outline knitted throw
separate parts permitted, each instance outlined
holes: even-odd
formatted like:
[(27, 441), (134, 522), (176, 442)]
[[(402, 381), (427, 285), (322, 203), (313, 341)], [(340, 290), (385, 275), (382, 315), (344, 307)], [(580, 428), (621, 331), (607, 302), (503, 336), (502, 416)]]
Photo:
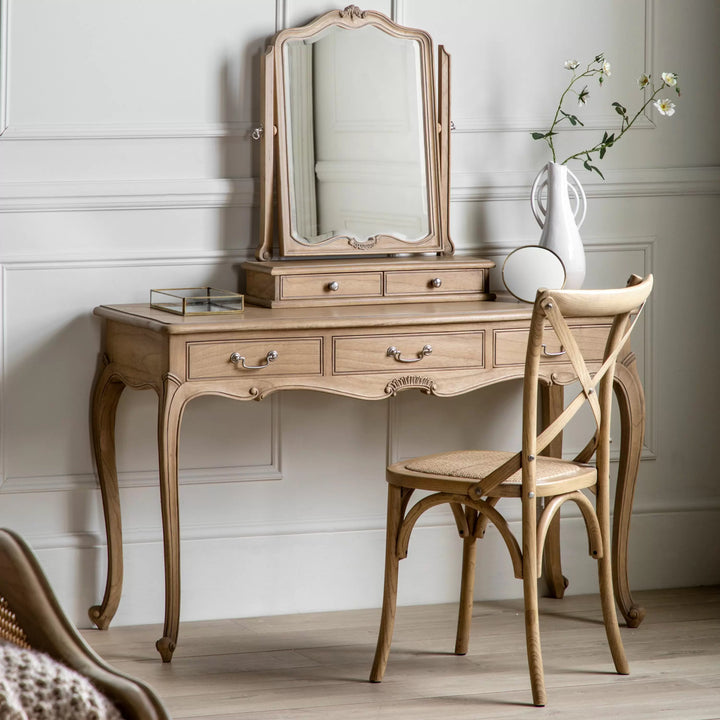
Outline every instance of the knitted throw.
[(123, 720), (118, 710), (80, 674), (68, 668), (46, 655), (33, 650), (23, 649), (11, 644), (0, 643), (0, 720)]

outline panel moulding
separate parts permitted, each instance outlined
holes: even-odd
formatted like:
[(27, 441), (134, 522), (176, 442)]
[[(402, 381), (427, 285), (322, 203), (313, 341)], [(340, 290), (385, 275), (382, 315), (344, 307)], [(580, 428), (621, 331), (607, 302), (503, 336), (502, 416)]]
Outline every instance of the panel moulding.
[(0, 212), (100, 211), (113, 210), (246, 207), (251, 208), (258, 205), (258, 181), (251, 177), (234, 179), (227, 178), (96, 181), (31, 181), (0, 183)]
[[(385, 515), (378, 515), (341, 521), (336, 519), (304, 522), (280, 523), (274, 521), (240, 524), (183, 524), (183, 543), (213, 540), (224, 540), (228, 541), (276, 537), (293, 537), (331, 534), (364, 533), (385, 535)], [(104, 530), (99, 533), (85, 532), (75, 532), (48, 534), (25, 534), (27, 540), (35, 550), (77, 549), (83, 550), (105, 548)], [(710, 500), (662, 508), (651, 506), (634, 508), (632, 517), (637, 518), (642, 516), (659, 519), (658, 528), (662, 527), (679, 516), (693, 516), (697, 513), (712, 515), (720, 513), (720, 505)], [(123, 546), (137, 545), (162, 544), (162, 534), (159, 527), (123, 528)], [(418, 520), (417, 528), (427, 530), (442, 528), (455, 528), (454, 522), (438, 515), (434, 520), (429, 515)], [(573, 505), (562, 512), (564, 520), (581, 518), (580, 511)], [(508, 521), (512, 530), (519, 534), (521, 518), (508, 515)], [(488, 533), (497, 533), (495, 526), (490, 523)]]
[[(589, 174), (583, 174), (580, 178), (587, 197), (648, 197), (710, 195), (720, 195), (720, 167), (685, 167), (681, 168), (644, 168), (606, 171), (606, 181), (602, 181)], [(451, 201), (456, 202), (528, 201), (531, 187), (535, 177), (535, 172), (457, 172), (452, 174), (451, 191)]]
[(8, 66), (9, 54), (8, 44), (9, 42), (9, 0), (0, 0), (0, 137), (4, 134), (7, 129), (8, 123), (8, 86), (9, 70)]
[[(251, 132), (260, 122), (255, 120), (234, 122), (199, 123), (135, 123), (113, 124), (109, 123), (83, 124), (13, 125), (9, 114), (9, 55), (11, 0), (0, 0), (0, 141), (17, 140), (42, 141), (55, 140), (93, 140), (207, 138), (246, 137), (249, 141)], [(282, 8), (285, 4), (285, 0), (276, 0), (277, 7)]]
[[(226, 483), (278, 481), (283, 479), (281, 467), (280, 399), (276, 394), (265, 401), (271, 403), (271, 415), (268, 435), (269, 439), (271, 460), (268, 464), (186, 469), (180, 469), (178, 476), (180, 486), (218, 484)], [(97, 488), (98, 484), (95, 474), (87, 473), (51, 476), (7, 477), (0, 487), (0, 493), (4, 494), (70, 491)], [(119, 488), (154, 487), (158, 486), (158, 475), (156, 470), (118, 472)]]
[[(652, 302), (648, 304), (644, 312), (644, 335), (642, 371), (646, 405), (646, 432), (640, 460), (656, 460), (656, 429), (655, 406), (654, 399), (656, 395), (654, 366), (652, 360), (654, 356), (654, 319)], [(583, 238), (585, 250), (588, 255), (603, 253), (618, 253), (640, 251), (643, 256), (643, 275), (654, 272), (654, 251), (656, 239), (652, 237), (636, 237), (627, 239)], [(399, 437), (402, 418), (396, 400), (388, 406), (388, 414), (387, 465), (402, 460), (399, 450)], [(516, 245), (485, 245), (473, 249), (472, 255), (481, 255), (496, 262), (500, 268), (504, 259), (512, 250), (525, 243), (520, 242)], [(563, 456), (570, 459), (578, 453), (580, 448), (564, 448)], [(611, 461), (615, 462), (619, 461), (619, 443), (611, 448)]]
[[(519, 132), (528, 133), (547, 126), (548, 121), (547, 117), (510, 116), (497, 118), (475, 117), (454, 117), (455, 132), (462, 133), (509, 132)], [(643, 53), (644, 71), (652, 75), (653, 64), (654, 26), (654, 0), (644, 0), (644, 16), (642, 28)], [(584, 130), (603, 130), (616, 125), (618, 117), (615, 113), (584, 118)], [(653, 130), (656, 126), (646, 114), (635, 122), (631, 131), (646, 129)], [(401, 4), (405, 0), (398, 0)]]
[[(6, 277), (8, 272), (47, 270), (61, 270), (130, 267), (144, 267), (157, 264), (166, 267), (170, 265), (182, 266), (215, 265), (227, 262), (237, 263), (247, 259), (253, 252), (246, 253), (230, 252), (220, 252), (209, 255), (189, 254), (185, 256), (151, 255), (146, 257), (85, 259), (57, 258), (45, 258), (41, 260), (30, 258), (2, 258), (0, 264), (0, 296), (2, 303), (0, 310), (0, 493), (69, 491), (97, 487), (97, 480), (93, 473), (14, 477), (7, 475), (5, 463), (4, 442), (4, 428), (8, 427), (5, 414), (7, 405), (2, 400), (6, 383), (5, 370), (7, 366), (7, 322), (8, 304), (6, 296)], [(282, 480), (281, 463), (281, 403), (279, 395), (272, 395), (265, 401), (271, 404), (269, 427), (266, 435), (269, 439), (270, 463), (257, 465), (241, 465), (179, 470), (179, 484), (188, 485)], [(140, 487), (157, 485), (157, 471), (119, 472), (120, 487)]]
[[(259, 180), (248, 177), (238, 179), (220, 178), (179, 180), (175, 179), (156, 180), (20, 182), (0, 183), (0, 212), (38, 212), (190, 209), (238, 207), (255, 208), (258, 204)], [(608, 171), (606, 183), (589, 176), (581, 179), (588, 197), (648, 197), (710, 195), (720, 195), (720, 167), (687, 167), (683, 168), (651, 168)], [(526, 201), (534, 178), (532, 172), (457, 172), (452, 174), (451, 201), (458, 202)]]

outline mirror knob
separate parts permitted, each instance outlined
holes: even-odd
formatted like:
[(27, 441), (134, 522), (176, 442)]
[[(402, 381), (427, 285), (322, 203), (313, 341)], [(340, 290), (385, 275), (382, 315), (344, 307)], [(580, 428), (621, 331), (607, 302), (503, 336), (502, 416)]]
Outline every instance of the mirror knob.
[(440, 278), (436, 278), (432, 279), (430, 284), (435, 288), (440, 288), (442, 285), (442, 279)]
[(329, 291), (335, 291), (339, 290), (340, 284), (336, 281), (332, 281), (334, 282), (329, 283), (327, 287)]

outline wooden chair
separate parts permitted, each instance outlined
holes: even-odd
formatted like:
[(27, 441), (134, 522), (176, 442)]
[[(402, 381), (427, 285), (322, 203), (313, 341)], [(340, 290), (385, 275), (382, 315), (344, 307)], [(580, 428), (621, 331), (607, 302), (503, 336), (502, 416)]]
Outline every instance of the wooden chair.
[[(626, 288), (611, 290), (540, 290), (535, 300), (527, 347), (523, 392), (522, 450), (517, 453), (473, 450), (438, 454), (395, 463), (387, 469), (388, 497), (384, 598), (378, 642), (370, 679), (372, 683), (382, 681), (391, 645), (396, 605), (399, 560), (406, 557), (411, 532), (418, 518), (429, 508), (449, 503), (464, 545), (460, 605), (455, 654), (466, 654), (472, 613), (476, 541), (483, 536), (488, 522), (494, 523), (508, 547), (516, 577), (523, 580), (527, 652), (534, 705), (543, 706), (546, 701), (538, 619), (537, 581), (541, 572), (543, 545), (551, 520), (565, 501), (574, 501), (582, 512), (589, 536), (591, 556), (598, 560), (599, 580), (603, 618), (612, 657), (618, 674), (630, 673), (618, 627), (613, 594), (610, 547), (609, 452), (613, 375), (617, 356), (627, 342), (637, 317), (653, 287), (652, 275), (644, 279), (632, 275)], [(581, 391), (548, 427), (538, 434), (538, 383), (541, 376), (544, 336), (551, 327), (565, 352), (562, 377), (555, 381), (580, 381)], [(585, 448), (571, 461), (539, 456), (585, 403), (590, 406), (597, 428)], [(612, 317), (602, 363), (593, 376), (588, 370), (582, 352), (565, 318), (595, 318)], [(499, 498), (519, 498), (522, 506), (522, 536), (520, 544), (496, 506)], [(415, 490), (432, 492), (409, 508), (409, 501)], [(596, 494), (595, 507), (582, 489)], [(537, 499), (543, 498), (540, 519)], [(587, 464), (595, 454), (595, 465)]]
[(148, 686), (115, 670), (104, 662), (84, 641), (62, 610), (37, 560), (28, 546), (18, 535), (6, 529), (0, 529), (0, 639), (25, 648), (30, 648), (43, 652), (89, 679), (93, 686), (116, 705), (125, 720), (169, 720), (169, 716), (158, 698)]

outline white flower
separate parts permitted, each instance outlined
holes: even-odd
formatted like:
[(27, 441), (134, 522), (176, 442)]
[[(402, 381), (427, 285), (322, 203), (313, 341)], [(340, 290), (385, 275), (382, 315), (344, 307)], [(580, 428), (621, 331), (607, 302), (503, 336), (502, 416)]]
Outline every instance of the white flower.
[(643, 89), (649, 85), (651, 81), (650, 76), (645, 73), (643, 73), (638, 79), (638, 84), (641, 89)]
[(678, 77), (676, 73), (665, 72), (661, 74), (661, 76), (663, 81), (665, 85), (672, 87), (676, 86)]
[(609, 62), (605, 61), (602, 66), (601, 71), (603, 74), (609, 77), (611, 76), (611, 66)]
[(661, 114), (669, 117), (673, 115), (675, 111), (675, 104), (668, 99), (658, 99), (653, 103), (655, 107)]
[(574, 71), (578, 66), (579, 68), (579, 62), (576, 60), (568, 60), (564, 62), (564, 67), (569, 70), (573, 70)]

